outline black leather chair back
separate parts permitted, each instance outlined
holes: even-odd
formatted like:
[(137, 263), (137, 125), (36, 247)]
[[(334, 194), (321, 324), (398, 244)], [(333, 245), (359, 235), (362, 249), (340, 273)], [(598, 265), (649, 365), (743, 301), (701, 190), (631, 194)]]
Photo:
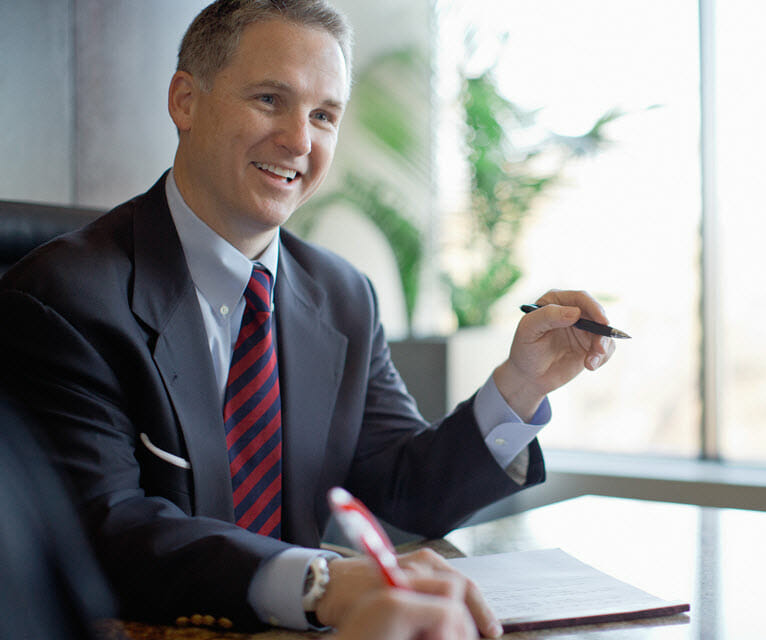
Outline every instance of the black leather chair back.
[(0, 201), (0, 274), (16, 261), (34, 248), (63, 233), (77, 229), (98, 217), (103, 212), (93, 209), (81, 208), (24, 202)]

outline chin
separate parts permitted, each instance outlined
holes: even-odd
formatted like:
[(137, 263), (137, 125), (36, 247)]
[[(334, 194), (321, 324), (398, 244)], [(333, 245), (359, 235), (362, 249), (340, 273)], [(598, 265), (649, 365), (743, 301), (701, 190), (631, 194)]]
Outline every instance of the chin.
[(259, 231), (268, 231), (280, 226), (287, 222), (292, 214), (292, 210), (289, 212), (261, 212), (253, 216), (253, 219), (255, 223), (254, 227)]

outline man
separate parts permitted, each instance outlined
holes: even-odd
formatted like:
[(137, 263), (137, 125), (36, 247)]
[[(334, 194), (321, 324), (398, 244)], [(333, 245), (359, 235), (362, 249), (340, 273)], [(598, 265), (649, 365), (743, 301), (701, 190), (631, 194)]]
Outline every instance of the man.
[[(337, 626), (358, 599), (381, 584), (374, 566), (366, 560), (333, 558), (316, 550), (328, 520), (327, 489), (341, 484), (391, 524), (428, 536), (440, 536), (480, 507), (545, 478), (536, 434), (549, 415), (546, 394), (586, 368), (595, 369), (612, 355), (612, 343), (571, 328), (581, 314), (604, 323), (604, 312), (588, 294), (551, 291), (537, 302), (548, 306), (521, 319), (509, 356), (475, 395), (434, 426), (424, 423), (391, 361), (371, 284), (345, 261), (279, 228), (315, 192), (329, 169), (350, 87), (350, 32), (345, 20), (322, 0), (220, 0), (201, 12), (184, 37), (169, 91), (169, 111), (180, 137), (173, 167), (147, 193), (120, 206), (86, 228), (43, 247), (7, 272), (0, 287), (0, 339), (12, 360), (5, 377), (48, 424), (52, 454), (73, 482), (95, 545), (128, 614), (166, 618), (201, 613), (232, 620), (236, 625)], [(497, 636), (501, 630), (476, 588), (467, 582), (465, 601), (481, 633)], [(450, 570), (434, 553), (420, 552), (400, 559), (412, 575), (440, 575)]]

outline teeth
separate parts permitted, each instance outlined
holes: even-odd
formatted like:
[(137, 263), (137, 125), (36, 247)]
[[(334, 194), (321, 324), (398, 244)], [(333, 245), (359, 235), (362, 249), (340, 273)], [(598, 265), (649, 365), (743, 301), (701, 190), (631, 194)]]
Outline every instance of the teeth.
[(284, 168), (274, 165), (256, 162), (255, 165), (260, 169), (264, 170), (282, 177), (287, 179), (288, 181), (292, 181), (297, 176), (297, 171), (292, 170)]

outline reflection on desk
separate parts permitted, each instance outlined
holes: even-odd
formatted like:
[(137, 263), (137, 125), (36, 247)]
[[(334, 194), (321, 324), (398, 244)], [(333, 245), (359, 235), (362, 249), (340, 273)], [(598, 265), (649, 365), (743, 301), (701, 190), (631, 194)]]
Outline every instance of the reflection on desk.
[[(586, 563), (659, 597), (692, 603), (690, 614), (648, 620), (505, 634), (511, 640), (543, 638), (601, 640), (752, 640), (766, 638), (761, 610), (764, 606), (766, 557), (760, 546), (766, 538), (766, 513), (614, 498), (586, 496), (534, 509), (490, 522), (460, 529), (428, 545), (449, 556), (455, 556), (455, 547), (469, 556), (504, 552), (559, 547)], [(104, 637), (113, 640), (127, 636), (132, 640), (280, 640), (327, 637), (321, 634), (274, 630), (258, 634), (245, 634), (194, 628), (178, 628), (112, 621), (104, 625)]]
[(114, 620), (101, 621), (97, 626), (98, 640), (287, 640), (328, 639), (328, 634), (316, 632), (299, 632), (282, 629), (274, 629), (259, 633), (242, 633), (217, 629), (192, 626), (185, 627), (149, 624), (145, 623)]

